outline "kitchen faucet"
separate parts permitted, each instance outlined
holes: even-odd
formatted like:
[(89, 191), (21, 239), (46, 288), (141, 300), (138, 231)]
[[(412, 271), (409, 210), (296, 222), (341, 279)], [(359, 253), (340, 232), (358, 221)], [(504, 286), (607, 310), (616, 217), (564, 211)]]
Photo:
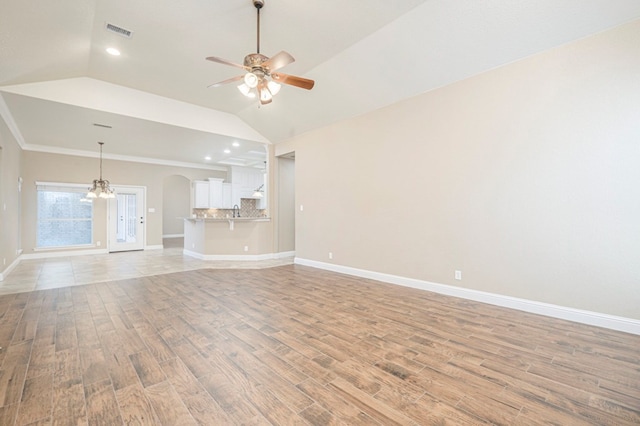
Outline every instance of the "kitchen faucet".
[(233, 206), (233, 218), (240, 217), (240, 209), (237, 204)]

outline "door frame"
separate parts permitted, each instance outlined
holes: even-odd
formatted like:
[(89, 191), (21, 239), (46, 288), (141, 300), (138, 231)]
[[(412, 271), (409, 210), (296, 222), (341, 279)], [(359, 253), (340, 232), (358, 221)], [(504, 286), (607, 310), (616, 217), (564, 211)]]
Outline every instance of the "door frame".
[[(146, 250), (147, 218), (146, 212), (147, 198), (147, 190), (146, 186), (130, 185), (112, 185), (111, 188), (113, 189), (117, 197), (118, 192), (126, 192), (129, 190), (136, 190), (141, 192), (141, 210), (140, 214), (142, 221), (142, 235), (140, 236), (141, 242), (141, 249), (136, 248), (131, 250)], [(127, 249), (121, 250), (113, 250), (112, 243), (112, 233), (114, 226), (118, 226), (112, 220), (112, 205), (116, 202), (117, 198), (115, 199), (108, 199), (107, 224), (107, 250), (109, 253), (123, 251), (128, 251)], [(114, 220), (117, 220), (117, 216)]]

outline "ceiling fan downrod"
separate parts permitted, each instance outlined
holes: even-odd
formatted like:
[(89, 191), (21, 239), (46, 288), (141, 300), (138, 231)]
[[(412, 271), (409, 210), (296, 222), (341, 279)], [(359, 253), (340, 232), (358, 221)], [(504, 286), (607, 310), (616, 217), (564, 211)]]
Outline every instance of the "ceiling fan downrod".
[(264, 0), (253, 0), (254, 5), (257, 10), (257, 49), (256, 53), (260, 54), (260, 10), (264, 5)]

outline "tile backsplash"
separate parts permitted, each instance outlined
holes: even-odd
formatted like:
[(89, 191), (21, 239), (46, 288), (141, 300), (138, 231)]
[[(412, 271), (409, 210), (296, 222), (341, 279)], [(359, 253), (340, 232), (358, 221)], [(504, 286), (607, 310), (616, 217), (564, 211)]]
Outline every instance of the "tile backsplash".
[[(240, 217), (266, 217), (266, 210), (257, 208), (257, 199), (241, 199), (240, 212)], [(193, 214), (195, 214), (197, 218), (202, 218), (206, 217), (211, 218), (217, 218), (221, 219), (233, 217), (233, 209), (193, 209)]]

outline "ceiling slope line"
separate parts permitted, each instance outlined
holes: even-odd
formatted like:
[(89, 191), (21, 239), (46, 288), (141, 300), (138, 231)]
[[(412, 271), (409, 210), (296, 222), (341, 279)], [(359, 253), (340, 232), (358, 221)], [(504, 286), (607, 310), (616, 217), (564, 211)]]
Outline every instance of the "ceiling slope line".
[(169, 98), (87, 77), (74, 78), (6, 86), (0, 86), (0, 91), (106, 112), (210, 133), (263, 143), (272, 144), (269, 140), (238, 116), (228, 113)]
[(16, 140), (19, 145), (23, 150), (26, 145), (24, 138), (11, 113), (1, 93), (0, 94), (0, 116), (5, 122), (9, 130)]
[[(156, 165), (190, 168), (218, 171), (228, 171), (227, 167), (216, 166), (214, 165), (193, 163), (159, 159), (155, 158), (110, 154), (103, 154), (103, 158), (111, 160), (141, 163)], [(93, 158), (99, 158), (99, 154), (95, 152), (48, 146), (32, 144), (24, 144), (23, 150), (28, 151), (55, 154), (75, 156)]]

